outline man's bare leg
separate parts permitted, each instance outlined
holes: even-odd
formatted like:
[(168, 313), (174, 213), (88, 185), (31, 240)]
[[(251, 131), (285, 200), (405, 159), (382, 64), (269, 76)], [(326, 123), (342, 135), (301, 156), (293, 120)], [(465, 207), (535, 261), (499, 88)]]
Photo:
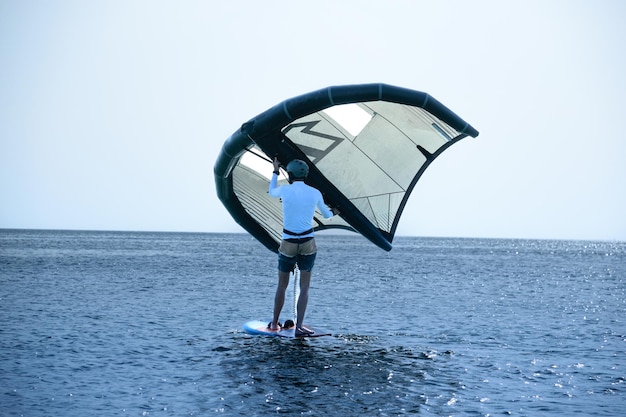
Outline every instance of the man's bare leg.
[(275, 330), (279, 329), (278, 323), (281, 312), (284, 304), (285, 298), (285, 294), (289, 283), (290, 273), (288, 272), (278, 271), (278, 284), (275, 296), (273, 317), (272, 321), (270, 325), (270, 329)]
[(304, 271), (300, 270), (300, 294), (298, 299), (297, 308), (297, 318), (296, 329), (309, 330), (302, 327), (308, 303), (309, 290), (312, 272), (310, 271)]

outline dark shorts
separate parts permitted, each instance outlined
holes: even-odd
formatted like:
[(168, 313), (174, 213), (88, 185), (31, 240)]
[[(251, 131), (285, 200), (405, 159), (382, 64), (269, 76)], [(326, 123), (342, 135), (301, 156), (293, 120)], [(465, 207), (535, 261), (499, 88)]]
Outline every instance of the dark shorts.
[(297, 264), (299, 269), (303, 271), (311, 271), (314, 265), (317, 250), (315, 240), (314, 238), (305, 238), (301, 239), (293, 239), (283, 240), (279, 248), (278, 259), (278, 269), (283, 272), (292, 272)]

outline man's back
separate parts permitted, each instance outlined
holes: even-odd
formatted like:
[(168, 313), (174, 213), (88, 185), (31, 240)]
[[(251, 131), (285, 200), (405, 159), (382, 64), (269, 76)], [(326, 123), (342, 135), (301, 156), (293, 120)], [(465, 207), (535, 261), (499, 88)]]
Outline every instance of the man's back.
[(309, 229), (312, 227), (312, 221), (316, 207), (320, 206), (320, 201), (324, 207), (322, 194), (316, 189), (306, 184), (302, 181), (294, 181), (293, 184), (272, 188), (270, 185), (270, 195), (274, 197), (281, 197), (283, 208), (283, 224), (285, 229), (296, 233), (300, 233)]

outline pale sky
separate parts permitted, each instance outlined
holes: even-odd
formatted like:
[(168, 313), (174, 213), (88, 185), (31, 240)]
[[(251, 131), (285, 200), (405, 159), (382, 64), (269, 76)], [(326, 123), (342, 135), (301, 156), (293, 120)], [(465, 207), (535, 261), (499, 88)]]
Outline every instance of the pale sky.
[(418, 1), (317, 0), (313, 1), (155, 1), (151, 0), (67, 1), (0, 0), (0, 228), (223, 232), (243, 232), (216, 197), (212, 167), (225, 140), (247, 120), (287, 98), (334, 85), (380, 82), (430, 93), (481, 132), (451, 147), (430, 166), (412, 193), (396, 235), (427, 236), (626, 240), (626, 141), (621, 130), (626, 114), (626, 3), (620, 0)]

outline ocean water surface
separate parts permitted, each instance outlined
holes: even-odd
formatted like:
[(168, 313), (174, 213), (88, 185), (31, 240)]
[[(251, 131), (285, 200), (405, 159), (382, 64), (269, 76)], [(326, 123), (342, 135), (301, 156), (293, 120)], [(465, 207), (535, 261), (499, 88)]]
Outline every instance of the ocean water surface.
[[(270, 318), (276, 281), (276, 256), (246, 234), (205, 234), (0, 230), (0, 416), (196, 416), (213, 415), (258, 416), (270, 415), (383, 416), (410, 415), (435, 416), (539, 416), (544, 415), (619, 416), (626, 408), (626, 242), (611, 242), (479, 239), (397, 238), (392, 252), (384, 252), (359, 236), (318, 235), (318, 253), (306, 322), (333, 332), (333, 336), (306, 340), (289, 340), (246, 335), (240, 329), (245, 320)], [(292, 318), (292, 302), (288, 296), (282, 318)]]

